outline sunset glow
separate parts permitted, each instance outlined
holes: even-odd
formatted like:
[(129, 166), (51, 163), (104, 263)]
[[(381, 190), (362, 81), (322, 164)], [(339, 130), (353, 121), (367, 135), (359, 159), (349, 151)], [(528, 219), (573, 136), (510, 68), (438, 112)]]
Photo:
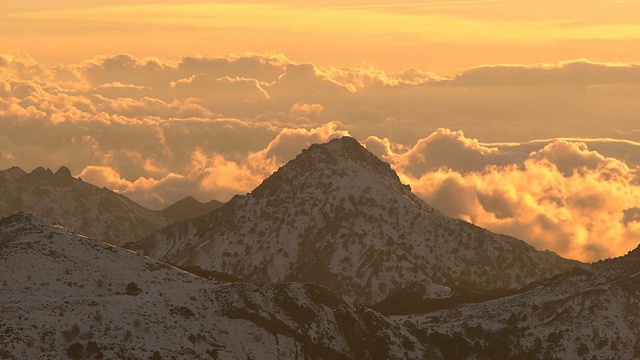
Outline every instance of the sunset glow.
[(308, 61), (323, 66), (359, 66), (363, 62), (388, 71), (400, 71), (410, 68), (435, 71), (443, 75), (453, 75), (463, 67), (492, 63), (529, 63), (552, 62), (583, 57), (600, 61), (636, 61), (639, 52), (640, 28), (635, 16), (640, 10), (640, 2), (602, 1), (566, 2), (538, 1), (441, 1), (398, 4), (381, 1), (321, 2), (268, 1), (232, 2), (193, 1), (185, 4), (169, 1), (95, 1), (90, 3), (71, 0), (59, 2), (30, 1), (3, 7), (0, 34), (1, 51), (12, 53), (19, 49), (46, 63), (75, 62), (101, 54), (129, 53), (139, 56), (158, 56), (169, 59), (198, 54), (206, 56), (251, 51), (273, 51), (283, 53), (298, 61)]
[(185, 196), (226, 201), (235, 194), (248, 192), (309, 144), (351, 134), (382, 160), (389, 162), (415, 193), (448, 215), (458, 217), (495, 231), (520, 237), (539, 249), (551, 249), (563, 256), (590, 261), (624, 254), (640, 243), (640, 115), (640, 29), (638, 1), (588, 1), (580, 2), (483, 0), (394, 3), (387, 1), (248, 1), (243, 3), (206, 1), (63, 1), (16, 2), (0, 8), (0, 87), (0, 169), (68, 166), (75, 176), (119, 192), (150, 208), (161, 208)]

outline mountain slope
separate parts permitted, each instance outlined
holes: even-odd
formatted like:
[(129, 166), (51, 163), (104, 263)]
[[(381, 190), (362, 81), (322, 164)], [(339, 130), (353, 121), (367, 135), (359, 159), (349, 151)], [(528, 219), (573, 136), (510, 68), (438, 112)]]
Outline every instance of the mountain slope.
[(217, 201), (203, 204), (190, 197), (172, 205), (161, 211), (155, 211), (144, 208), (122, 195), (117, 194), (105, 188), (100, 189), (79, 179), (73, 178), (68, 168), (62, 167), (55, 173), (40, 167), (27, 174), (17, 166), (0, 172), (0, 218), (21, 211), (29, 211), (54, 220), (73, 230), (99, 240), (119, 245), (137, 240), (158, 230), (164, 226), (191, 216), (195, 217), (209, 212), (215, 208)]
[(230, 202), (208, 215), (169, 226), (133, 245), (132, 249), (143, 250), (146, 254), (180, 266), (199, 266), (204, 269), (229, 273), (247, 279), (272, 282), (296, 281), (321, 284), (349, 299), (368, 304), (380, 301), (394, 291), (413, 283), (438, 284), (476, 289), (499, 288), (515, 288), (569, 269), (577, 264), (549, 252), (539, 252), (523, 242), (513, 238), (495, 234), (460, 220), (451, 219), (441, 214), (412, 194), (409, 187), (401, 183), (393, 170), (362, 147), (355, 139), (344, 137), (322, 145), (313, 145), (280, 169), (247, 196), (236, 196)]
[(445, 358), (487, 358), (496, 359), (529, 358), (569, 359), (574, 358), (627, 359), (640, 358), (640, 252), (639, 248), (622, 257), (582, 266), (526, 291), (507, 297), (477, 304), (468, 304), (455, 309), (432, 312), (428, 314), (396, 317), (400, 321), (410, 320), (427, 333), (429, 339), (445, 350)]
[(144, 359), (152, 358), (229, 359), (259, 358), (264, 359), (304, 358), (315, 359), (405, 359), (439, 358), (438, 353), (427, 345), (423, 345), (406, 329), (385, 317), (365, 308), (349, 305), (323, 288), (315, 285), (223, 283), (203, 279), (138, 254), (77, 235), (48, 220), (26, 213), (20, 213), (0, 220), (0, 305), (0, 359), (67, 358), (111, 358)]

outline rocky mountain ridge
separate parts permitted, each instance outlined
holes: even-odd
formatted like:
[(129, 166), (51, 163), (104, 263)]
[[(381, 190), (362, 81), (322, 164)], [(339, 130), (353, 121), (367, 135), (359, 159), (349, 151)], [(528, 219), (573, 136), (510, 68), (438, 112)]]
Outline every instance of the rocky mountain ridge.
[(380, 301), (401, 288), (416, 283), (443, 288), (453, 286), (474, 289), (517, 288), (567, 270), (578, 264), (549, 252), (541, 252), (515, 238), (492, 233), (463, 221), (446, 217), (416, 197), (391, 168), (366, 150), (353, 138), (345, 137), (320, 145), (314, 144), (281, 168), (248, 195), (235, 197), (228, 203), (207, 215), (173, 224), (135, 244), (131, 248), (179, 266), (198, 266), (203, 269), (228, 273), (251, 281), (280, 282), (296, 281), (322, 284), (351, 301), (370, 304)]
[(29, 211), (54, 220), (73, 230), (103, 241), (118, 245), (139, 240), (165, 226), (191, 216), (195, 217), (210, 212), (221, 204), (215, 201), (205, 204), (201, 203), (192, 198), (186, 198), (160, 211), (156, 211), (145, 208), (123, 196), (105, 188), (99, 188), (72, 176), (68, 168), (62, 166), (55, 173), (48, 169), (39, 167), (28, 173), (16, 166), (0, 172), (0, 217), (8, 216), (20, 211)]

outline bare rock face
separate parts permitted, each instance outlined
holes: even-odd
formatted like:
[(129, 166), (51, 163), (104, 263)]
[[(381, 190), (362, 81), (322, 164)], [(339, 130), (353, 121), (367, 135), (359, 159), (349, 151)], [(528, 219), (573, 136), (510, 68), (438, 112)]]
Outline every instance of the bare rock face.
[(52, 221), (29, 213), (19, 213), (0, 220), (0, 312), (0, 359), (69, 358), (106, 358), (145, 359), (154, 358), (229, 359), (441, 359), (438, 351), (414, 335), (405, 327), (369, 309), (348, 304), (322, 286), (296, 283), (290, 284), (260, 284), (215, 282), (201, 278), (139, 254), (75, 234)]
[(416, 197), (391, 168), (366, 150), (354, 138), (344, 137), (322, 145), (313, 145), (280, 169), (249, 194), (235, 197), (228, 203), (208, 215), (174, 224), (132, 245), (132, 249), (143, 250), (146, 254), (180, 266), (198, 266), (206, 270), (228, 273), (251, 281), (280, 282), (296, 281), (321, 284), (351, 301), (372, 304), (411, 284), (420, 283), (460, 287), (475, 290), (503, 288), (513, 289), (567, 270), (578, 264), (549, 252), (540, 252), (516, 238), (495, 234), (466, 222), (446, 217)]

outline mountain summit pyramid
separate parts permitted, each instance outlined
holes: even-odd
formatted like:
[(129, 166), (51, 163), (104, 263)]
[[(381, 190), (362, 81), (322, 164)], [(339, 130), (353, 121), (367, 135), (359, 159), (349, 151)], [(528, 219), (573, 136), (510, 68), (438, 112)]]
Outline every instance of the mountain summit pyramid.
[(351, 301), (373, 303), (408, 285), (419, 283), (428, 287), (430, 297), (447, 296), (448, 287), (462, 287), (475, 290), (519, 287), (569, 269), (577, 264), (549, 252), (540, 252), (516, 238), (495, 234), (463, 221), (446, 217), (411, 193), (409, 186), (402, 184), (394, 171), (349, 136), (320, 145), (312, 145), (276, 172), (249, 194), (235, 197), (228, 203), (207, 215), (171, 225), (133, 245), (133, 249), (144, 250), (146, 254), (180, 266), (198, 266), (206, 270), (225, 272), (251, 281), (284, 282), (296, 281), (322, 284)]

